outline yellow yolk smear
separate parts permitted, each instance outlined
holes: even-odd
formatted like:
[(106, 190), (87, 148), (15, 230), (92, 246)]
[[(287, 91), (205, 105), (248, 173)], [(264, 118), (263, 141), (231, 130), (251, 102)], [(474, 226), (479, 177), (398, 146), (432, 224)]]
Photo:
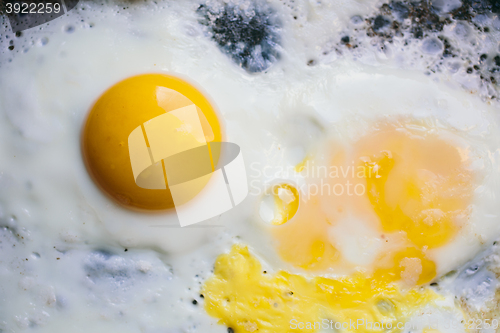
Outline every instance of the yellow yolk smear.
[(388, 281), (401, 281), (410, 286), (427, 283), (436, 277), (437, 267), (430, 257), (428, 250), (437, 248), (452, 241), (469, 216), (472, 197), (473, 176), (468, 169), (467, 151), (448, 137), (440, 136), (434, 131), (415, 131), (394, 125), (386, 125), (349, 147), (339, 148), (333, 145), (329, 166), (306, 165), (301, 174), (309, 183), (307, 188), (309, 192), (299, 189), (300, 205), (294, 217), (285, 223), (268, 227), (276, 242), (277, 251), (282, 259), (297, 268), (323, 273), (346, 274), (361, 270)]
[[(465, 214), (471, 198), (471, 176), (463, 164), (460, 152), (457, 148), (435, 137), (416, 138), (397, 132), (390, 133), (384, 132), (375, 136), (368, 141), (360, 142), (363, 146), (361, 153), (366, 155), (368, 159), (364, 164), (373, 171), (366, 179), (367, 183), (367, 194), (375, 212), (379, 216), (384, 232), (404, 231), (411, 242), (419, 247), (435, 248), (446, 244), (456, 233), (460, 226), (456, 222), (459, 216)], [(383, 147), (383, 151), (379, 148), (377, 153), (377, 147)]]
[[(199, 111), (201, 126), (207, 142), (216, 141), (222, 141), (222, 129), (215, 108), (203, 94), (193, 85), (175, 76), (160, 74), (146, 74), (132, 77), (119, 82), (107, 90), (97, 101), (93, 106), (86, 121), (82, 134), (82, 148), (84, 160), (88, 170), (93, 179), (104, 192), (124, 206), (130, 208), (153, 211), (166, 210), (175, 206), (165, 178), (160, 171), (161, 181), (165, 189), (157, 189), (141, 188), (135, 181), (129, 154), (129, 135), (136, 129), (142, 127), (141, 139), (145, 134), (146, 147), (151, 148), (146, 134), (148, 123), (151, 119), (183, 107), (189, 104), (194, 104)], [(189, 127), (184, 131), (179, 131), (179, 136), (185, 135), (183, 140), (200, 141), (200, 138), (189, 134)], [(160, 168), (164, 168), (162, 160), (156, 164)], [(140, 176), (148, 177), (148, 169)], [(150, 163), (149, 156), (145, 155), (145, 159)]]
[(335, 279), (320, 277), (309, 279), (303, 276), (280, 271), (275, 274), (265, 273), (257, 259), (250, 254), (248, 248), (236, 244), (228, 254), (220, 255), (215, 264), (214, 275), (206, 281), (202, 289), (206, 311), (212, 316), (219, 319), (219, 323), (231, 328), (237, 333), (252, 332), (267, 332), (271, 333), (290, 332), (313, 332), (327, 327), (343, 326), (343, 332), (400, 332), (406, 320), (424, 306), (440, 298), (432, 290), (421, 288), (402, 290), (394, 283), (387, 282), (380, 272), (378, 276), (366, 276), (360, 273), (344, 278)]

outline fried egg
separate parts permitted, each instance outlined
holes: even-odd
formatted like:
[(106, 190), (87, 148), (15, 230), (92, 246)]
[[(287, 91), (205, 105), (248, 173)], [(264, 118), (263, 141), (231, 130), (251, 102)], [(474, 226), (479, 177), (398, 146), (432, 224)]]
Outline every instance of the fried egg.
[[(207, 311), (237, 331), (251, 331), (288, 332), (291, 321), (298, 330), (298, 323), (320, 323), (327, 318), (339, 323), (354, 321), (388, 323), (393, 327), (416, 314), (416, 310), (439, 303), (440, 296), (427, 288), (418, 287), (432, 282), (470, 260), (469, 255), (492, 243), (498, 236), (499, 230), (495, 218), (498, 214), (495, 207), (496, 161), (492, 157), (498, 137), (496, 129), (485, 125), (494, 122), (478, 103), (473, 107), (447, 88), (428, 82), (415, 82), (411, 91), (396, 88), (408, 86), (398, 78), (376, 75), (375, 79), (383, 89), (364, 107), (359, 103), (359, 112), (343, 112), (341, 105), (351, 106), (339, 92), (333, 105), (339, 105), (339, 117), (330, 131), (321, 126), (316, 146), (302, 149), (302, 162), (286, 153), (287, 143), (295, 141), (287, 131), (277, 138), (268, 159), (280, 159), (281, 164), (253, 163), (253, 187), (260, 218), (252, 220), (261, 233), (241, 235), (271, 267), (263, 269), (245, 249), (236, 247), (216, 261), (214, 276), (203, 286)], [(478, 110), (473, 123), (458, 119), (459, 115), (469, 113)], [(363, 73), (355, 86), (371, 85)], [(408, 102), (414, 112), (406, 115), (402, 101)], [(439, 112), (440, 105), (451, 106), (452, 112)], [(316, 124), (321, 115), (310, 113)], [(308, 328), (315, 331), (324, 326), (319, 325)], [(377, 331), (364, 326), (362, 332)], [(380, 308), (387, 301), (390, 309)], [(264, 243), (261, 234), (268, 234)]]
[[(486, 267), (471, 270), (469, 261), (485, 250), (496, 252), (491, 246), (500, 234), (497, 199), (500, 191), (498, 105), (494, 100), (493, 75), (485, 87), (460, 71), (441, 73), (437, 52), (450, 52), (453, 39), (434, 41), (431, 29), (423, 40), (404, 33), (422, 28), (409, 9), (420, 5), (348, 1), (341, 4), (276, 1), (103, 2), (82, 1), (73, 11), (46, 24), (14, 35), (4, 23), (1, 28), (0, 91), (0, 151), (1, 299), (0, 330), (8, 332), (28, 331), (49, 332), (85, 331), (100, 332), (312, 332), (316, 331), (377, 332), (381, 327), (392, 332), (466, 332), (464, 323), (484, 312), (494, 317), (496, 278)], [(178, 127), (186, 142), (227, 140), (241, 146), (250, 192), (246, 200), (225, 213), (189, 227), (180, 228), (165, 174), (159, 173), (166, 189), (145, 189), (138, 186), (131, 162), (128, 136), (137, 127), (146, 134), (148, 121), (183, 106), (186, 99), (197, 107), (204, 135), (201, 139), (190, 126)], [(494, 30), (484, 39), (477, 38), (473, 52), (482, 52), (499, 34)], [(493, 48), (481, 64), (497, 67)], [(475, 24), (496, 26), (492, 14)], [(371, 51), (390, 36), (394, 45)], [(185, 97), (175, 101), (168, 97), (172, 89)], [(445, 21), (442, 34), (458, 29)], [(451, 12), (456, 4), (443, 3), (440, 10)], [(399, 27), (387, 23), (391, 14)], [(445, 67), (455, 68), (447, 57)]]

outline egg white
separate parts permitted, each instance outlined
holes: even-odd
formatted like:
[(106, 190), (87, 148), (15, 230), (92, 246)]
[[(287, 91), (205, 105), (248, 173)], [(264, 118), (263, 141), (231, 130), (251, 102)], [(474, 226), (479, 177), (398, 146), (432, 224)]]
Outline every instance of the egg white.
[[(216, 255), (225, 251), (235, 242), (248, 243), (270, 269), (292, 268), (283, 263), (275, 251), (265, 223), (259, 219), (258, 210), (261, 190), (278, 178), (301, 183), (303, 179), (286, 175), (256, 175), (266, 166), (287, 168), (335, 138), (349, 144), (368, 132), (379, 118), (398, 115), (436, 119), (436, 124), (471, 145), (481, 182), (475, 193), (473, 214), (470, 223), (454, 241), (432, 252), (440, 275), (458, 267), (490, 244), (500, 233), (496, 220), (500, 212), (495, 202), (500, 190), (498, 175), (499, 158), (498, 107), (485, 104), (477, 97), (415, 72), (366, 66), (350, 60), (340, 60), (328, 65), (306, 66), (310, 50), (340, 31), (342, 23), (354, 13), (367, 12), (375, 6), (375, 2), (345, 1), (341, 6), (316, 6), (305, 3), (312, 22), (302, 30), (285, 9), (280, 17), (290, 29), (283, 29), (283, 58), (264, 75), (250, 75), (234, 65), (206, 36), (197, 22), (196, 2), (130, 4), (130, 12), (116, 14), (121, 4), (82, 2), (80, 8), (38, 30), (26, 31), (36, 42), (48, 37), (48, 44), (35, 42), (28, 52), (15, 54), (10, 62), (2, 62), (0, 81), (0, 158), (0, 218), (13, 234), (4, 229), (0, 275), (3, 281), (2, 294), (9, 306), (3, 305), (0, 328), (10, 331), (36, 326), (40, 332), (66, 332), (69, 327), (83, 327), (94, 332), (156, 332), (163, 328), (221, 332), (225, 330), (192, 303), (192, 298), (202, 302), (197, 292), (201, 281), (209, 275)], [(203, 87), (219, 107), (225, 122), (228, 140), (241, 146), (250, 181), (254, 181), (255, 191), (237, 208), (203, 225), (191, 228), (176, 228), (175, 214), (147, 215), (123, 209), (100, 192), (88, 175), (81, 158), (80, 133), (88, 109), (103, 91), (118, 81), (133, 75), (148, 72), (180, 73)], [(108, 277), (89, 279), (84, 268), (96, 262), (96, 249), (112, 249), (117, 256), (107, 269), (114, 272), (126, 267), (130, 280), (124, 284)], [(361, 264), (371, 261), (360, 254), (347, 242), (343, 250)], [(70, 35), (63, 30), (69, 24), (77, 28)]]

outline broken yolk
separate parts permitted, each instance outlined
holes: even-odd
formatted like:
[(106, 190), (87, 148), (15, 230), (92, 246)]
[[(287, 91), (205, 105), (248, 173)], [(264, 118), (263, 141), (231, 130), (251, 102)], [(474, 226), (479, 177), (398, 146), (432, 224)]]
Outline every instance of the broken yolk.
[[(109, 88), (97, 101), (91, 109), (82, 132), (82, 150), (85, 163), (88, 171), (94, 180), (103, 191), (122, 205), (131, 208), (156, 211), (174, 208), (174, 203), (167, 185), (165, 189), (148, 189), (139, 187), (134, 178), (129, 154), (128, 139), (131, 132), (141, 125), (144, 133), (144, 123), (156, 117), (188, 104), (194, 104), (204, 117), (200, 119), (207, 142), (212, 141), (222, 141), (222, 129), (215, 108), (209, 101), (196, 87), (181, 79), (173, 76), (161, 74), (145, 74), (126, 79)], [(149, 148), (149, 143), (146, 135), (146, 144)]]
[(373, 170), (366, 180), (368, 198), (380, 220), (383, 230), (387, 232), (404, 231), (410, 242), (419, 247), (434, 248), (444, 245), (453, 238), (459, 228), (457, 221), (459, 216), (465, 213), (471, 197), (471, 176), (464, 166), (458, 149), (443, 141), (433, 137), (413, 139), (407, 135), (396, 133), (382, 133), (375, 138), (385, 149), (368, 156), (369, 160), (364, 164)]
[[(298, 209), (299, 203), (299, 195), (298, 191), (294, 186), (287, 184), (276, 184), (270, 188), (270, 190), (263, 197), (261, 201), (261, 216), (268, 222), (274, 225), (280, 225), (285, 223), (295, 215)], [(262, 216), (263, 215), (270, 215), (268, 216)]]
[[(270, 231), (276, 240), (276, 248), (282, 259), (298, 268), (313, 271), (341, 272), (346, 273), (361, 269), (372, 274), (374, 278), (388, 282), (401, 281), (410, 286), (428, 283), (436, 276), (437, 267), (429, 256), (428, 250), (437, 248), (452, 241), (468, 216), (472, 195), (472, 175), (468, 168), (467, 151), (432, 133), (415, 133), (388, 125), (375, 133), (361, 139), (350, 149), (350, 153), (340, 149), (332, 155), (331, 164), (322, 175), (322, 179), (309, 178), (309, 182), (317, 187), (309, 187), (309, 193), (299, 192), (301, 203), (294, 217), (277, 226), (270, 226)], [(376, 252), (366, 264), (361, 265), (355, 264), (352, 258), (346, 260), (345, 247), (359, 248), (359, 244), (339, 244), (339, 238), (354, 237), (356, 233), (363, 240), (361, 244), (377, 243)], [(352, 224), (352, 220), (359, 220), (357, 229), (343, 229), (336, 226)], [(319, 167), (312, 171), (304, 167), (302, 175), (318, 174)]]
[(421, 285), (430, 282), (436, 275), (436, 267), (435, 263), (425, 257), (425, 254), (419, 249), (413, 247), (409, 247), (394, 254), (389, 262), (391, 267), (387, 268), (382, 264), (383, 258), (379, 260), (380, 267), (376, 269), (373, 275), (374, 280), (387, 283), (402, 281), (407, 286)]
[(432, 290), (416, 288), (405, 290), (398, 288), (397, 284), (391, 283), (385, 272), (369, 276), (359, 273), (348, 277), (335, 279), (322, 277), (308, 279), (303, 276), (280, 271), (273, 275), (263, 272), (259, 261), (249, 253), (248, 248), (235, 245), (230, 252), (219, 256), (215, 264), (214, 275), (206, 281), (202, 289), (206, 311), (212, 316), (219, 319), (219, 323), (231, 328), (235, 332), (267, 332), (271, 333), (292, 332), (314, 332), (326, 327), (321, 325), (332, 325), (336, 322), (345, 323), (342, 331), (368, 333), (382, 331), (372, 323), (384, 323), (385, 327), (391, 326), (397, 332), (397, 323), (403, 323), (423, 306), (440, 298)]

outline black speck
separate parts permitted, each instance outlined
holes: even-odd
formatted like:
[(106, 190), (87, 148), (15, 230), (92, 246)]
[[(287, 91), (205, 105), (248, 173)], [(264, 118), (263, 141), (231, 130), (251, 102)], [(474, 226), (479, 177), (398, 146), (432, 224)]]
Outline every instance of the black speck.
[(345, 36), (341, 38), (341, 43), (344, 44), (348, 44), (350, 42), (350, 38), (349, 36)]
[(124, 249), (124, 252), (127, 252), (128, 250), (129, 249)]
[(383, 4), (380, 8), (380, 12), (384, 15), (390, 15), (391, 13), (391, 12), (390, 8), (388, 4)]
[(496, 55), (494, 58), (495, 64), (496, 66), (500, 66), (500, 55)]
[(469, 275), (470, 274), (477, 272), (479, 270), (479, 266), (476, 264), (474, 265), (469, 267), (466, 271)]
[(22, 32), (21, 31), (17, 31), (15, 34), (16, 37), (21, 37), (22, 36)]
[(227, 330), (228, 333), (234, 333), (234, 330), (233, 329), (229, 327)]
[(13, 49), (14, 51), (14, 45), (11, 45), (7, 48), (12, 51)]
[(373, 25), (373, 29), (375, 32), (379, 32), (382, 29), (390, 24), (390, 21), (383, 16), (382, 15), (378, 15), (374, 20)]
[(469, 75), (470, 74), (473, 72), (473, 69), (469, 67), (469, 69), (468, 67), (466, 71)]
[(438, 283), (434, 282), (429, 285), (433, 287), (434, 287), (438, 286)]
[(407, 6), (398, 0), (397, 2), (391, 2), (389, 6), (392, 10), (393, 15), (399, 20), (402, 21), (407, 18), (409, 17), (409, 10)]
[(316, 65), (316, 61), (313, 59), (312, 59), (308, 61), (307, 64), (309, 66), (314, 66)]
[(480, 61), (483, 62), (488, 58), (487, 54), (482, 54), (480, 57)]
[(192, 302), (193, 305), (197, 305), (198, 304), (197, 300), (193, 299)]
[(204, 298), (204, 295), (202, 294), (198, 295), (201, 297), (199, 298)]
[(481, 68), (477, 65), (475, 65), (472, 67), (476, 70), (479, 70)]
[(416, 28), (412, 28), (412, 32), (415, 38), (420, 39), (423, 37), (423, 32), (421, 28), (419, 27), (414, 27)]
[(447, 58), (455, 56), (453, 52), (453, 48), (451, 45), (451, 44), (448, 39), (442, 36), (439, 36), (438, 39), (439, 39), (443, 42), (444, 48), (443, 53), (443, 57)]
[(267, 274), (267, 271), (263, 271), (263, 274)]

